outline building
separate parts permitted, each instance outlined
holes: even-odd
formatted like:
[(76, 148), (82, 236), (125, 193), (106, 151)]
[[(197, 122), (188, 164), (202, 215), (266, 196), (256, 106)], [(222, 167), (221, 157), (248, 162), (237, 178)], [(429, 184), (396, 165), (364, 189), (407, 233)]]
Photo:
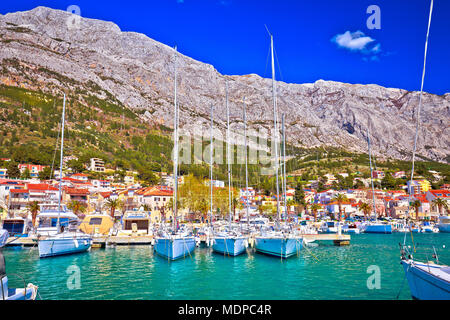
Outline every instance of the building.
[(407, 183), (407, 187), (408, 193), (417, 194), (424, 193), (428, 192), (431, 188), (431, 185), (429, 181), (425, 180), (411, 180), (413, 181), (408, 180)]
[(30, 173), (30, 177), (34, 178), (38, 178), (39, 177), (39, 173), (46, 167), (48, 167), (48, 166), (29, 164), (19, 164), (18, 167), (22, 175), (22, 173), (23, 173), (28, 169)]
[(405, 171), (396, 171), (398, 172), (394, 172), (393, 177), (396, 178), (402, 178), (406, 177), (406, 175)]
[[(440, 198), (446, 201), (448, 207), (450, 210), (450, 190), (440, 189), (438, 190), (429, 190), (425, 195), (426, 199), (432, 204), (434, 200), (438, 198)], [(445, 209), (441, 208), (437, 208), (433, 205), (432, 205), (433, 211), (437, 212), (442, 211), (439, 213), (444, 214)]]
[(89, 195), (90, 193), (88, 189), (82, 189), (70, 187), (65, 187), (64, 190), (64, 196), (63, 194), (64, 199), (67, 203), (73, 201), (77, 201), (82, 203), (86, 205), (88, 205), (89, 199)]
[(130, 185), (134, 183), (134, 176), (130, 176), (128, 175), (124, 177), (124, 182), (125, 184)]
[(0, 168), (0, 179), (6, 179), (8, 177), (7, 174), (7, 169), (5, 168)]
[[(134, 193), (137, 195), (137, 200), (140, 205), (146, 205), (150, 210), (150, 214), (152, 222), (161, 222), (163, 218), (165, 218), (167, 222), (172, 219), (172, 208), (169, 207), (169, 203), (173, 196), (173, 188), (166, 186), (152, 186), (154, 187), (149, 187), (138, 190)], [(181, 214), (181, 220), (184, 220), (184, 216)], [(165, 217), (162, 216), (163, 211), (165, 216)]]
[(105, 172), (105, 164), (103, 160), (99, 158), (91, 158), (90, 160), (90, 164), (89, 169), (90, 171), (99, 172)]
[(385, 177), (385, 173), (383, 171), (377, 170), (373, 170), (372, 173), (372, 178), (377, 179), (383, 179)]
[(70, 177), (70, 178), (85, 182), (89, 181), (88, 180), (88, 175), (81, 173), (75, 173), (77, 174), (72, 174)]

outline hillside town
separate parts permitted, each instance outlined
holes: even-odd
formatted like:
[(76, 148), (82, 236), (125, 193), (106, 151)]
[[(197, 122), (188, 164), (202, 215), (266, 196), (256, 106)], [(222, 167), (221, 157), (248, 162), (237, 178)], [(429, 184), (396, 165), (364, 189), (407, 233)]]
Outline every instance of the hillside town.
[[(17, 164), (22, 178), (10, 179), (6, 168), (0, 168), (0, 213), (2, 219), (18, 217), (31, 217), (30, 204), (41, 205), (47, 203), (57, 203), (61, 180), (61, 201), (81, 219), (90, 214), (101, 213), (109, 214), (116, 220), (121, 218), (126, 212), (143, 211), (147, 213), (151, 222), (156, 223), (172, 220), (173, 192), (173, 175), (160, 172), (159, 183), (151, 185), (139, 180), (137, 172), (125, 171), (119, 175), (117, 171), (105, 168), (105, 163), (102, 159), (91, 158), (83, 173), (74, 173), (66, 166), (60, 179), (58, 170), (54, 170), (50, 179), (41, 179), (42, 172), (49, 166), (29, 164)], [(410, 210), (413, 219), (437, 221), (440, 215), (445, 215), (450, 205), (450, 184), (443, 184), (442, 189), (432, 190), (430, 182), (424, 179), (409, 181), (396, 190), (380, 189), (381, 181), (385, 176), (385, 172), (376, 169), (372, 173), (373, 181), (378, 188), (373, 189), (369, 188), (371, 178), (354, 177), (354, 183), (360, 182), (361, 188), (337, 188), (338, 177), (348, 179), (349, 173), (325, 174), (323, 181), (313, 180), (301, 182), (295, 176), (287, 182), (286, 199), (280, 196), (280, 202), (287, 204), (280, 207), (281, 217), (286, 220), (310, 217), (315, 220), (326, 217), (337, 218), (340, 211), (344, 217), (374, 217), (375, 213), (377, 218), (389, 217), (397, 219), (404, 219)], [(233, 203), (234, 220), (238, 221), (243, 215), (247, 205), (252, 216), (263, 216), (273, 220), (277, 204), (276, 194), (254, 187), (249, 187), (248, 191), (244, 188), (232, 188), (236, 199)], [(186, 207), (181, 206), (179, 213), (181, 221), (206, 221), (210, 210), (208, 206), (196, 208), (195, 212)], [(214, 204), (217, 210), (213, 214), (213, 219), (220, 220), (226, 215), (228, 210), (221, 210)], [(228, 188), (223, 181), (213, 180), (215, 191)], [(105, 179), (90, 179), (91, 173), (104, 173)], [(407, 175), (403, 171), (391, 173), (393, 178), (403, 178)], [(178, 177), (179, 186), (183, 185), (185, 175)], [(64, 158), (65, 163), (75, 159), (69, 156)], [(203, 185), (208, 186), (210, 180), (203, 180)], [(322, 191), (317, 190), (320, 182)], [(0, 159), (6, 163), (10, 159)], [(375, 210), (372, 209), (375, 200)]]

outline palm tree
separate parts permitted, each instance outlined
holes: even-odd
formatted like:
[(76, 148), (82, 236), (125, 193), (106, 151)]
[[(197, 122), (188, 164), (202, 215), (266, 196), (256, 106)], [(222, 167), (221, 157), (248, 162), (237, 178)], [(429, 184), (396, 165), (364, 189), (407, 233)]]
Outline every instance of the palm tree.
[(348, 201), (348, 199), (346, 195), (341, 193), (339, 193), (335, 196), (334, 196), (333, 200), (337, 202), (338, 204), (339, 212), (339, 216), (338, 220), (339, 222), (341, 221), (342, 211), (342, 205), (343, 203)]
[(432, 203), (433, 205), (438, 207), (439, 214), (442, 215), (443, 215), (443, 210), (441, 209), (445, 209), (448, 210), (448, 205), (446, 201), (444, 199), (440, 198), (437, 198), (432, 201)]
[(29, 202), (27, 207), (30, 212), (31, 212), (32, 218), (32, 226), (34, 227), (35, 225), (37, 214), (40, 208), (39, 207), (39, 202), (37, 201), (33, 201)]
[(372, 210), (372, 206), (369, 204), (365, 202), (361, 202), (363, 203), (360, 203), (359, 208), (364, 214), (365, 219), (367, 219), (368, 214), (369, 215)]
[(418, 217), (419, 209), (421, 206), (421, 202), (419, 200), (415, 200), (411, 205), (415, 210), (415, 219), (419, 218)]
[(73, 211), (74, 214), (81, 218), (83, 218), (82, 217), (86, 211), (86, 206), (81, 202), (76, 200), (72, 200), (68, 205), (68, 208)]
[(121, 204), (121, 202), (118, 198), (114, 199), (108, 198), (105, 204), (105, 207), (110, 209), (110, 214), (113, 219), (115, 217), (115, 213), (116, 209), (120, 208)]
[(322, 207), (318, 204), (316, 203), (314, 203), (310, 205), (310, 208), (313, 213), (314, 217), (314, 222), (318, 221), (317, 220), (317, 217), (318, 209), (319, 211)]

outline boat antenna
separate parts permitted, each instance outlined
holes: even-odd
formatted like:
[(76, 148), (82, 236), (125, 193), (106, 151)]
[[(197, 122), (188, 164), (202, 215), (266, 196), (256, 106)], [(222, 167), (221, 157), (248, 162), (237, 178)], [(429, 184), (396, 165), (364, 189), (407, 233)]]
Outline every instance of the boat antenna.
[[(415, 158), (417, 146), (417, 141), (419, 132), (420, 120), (420, 114), (422, 103), (423, 90), (424, 82), (426, 67), (427, 54), (429, 34), (431, 23), (432, 14), (433, 6), (433, 0), (431, 0), (429, 14), (428, 24), (426, 37), (425, 44), (423, 65), (421, 83), (419, 99), (419, 102), (416, 115), (416, 126), (415, 133), (413, 150), (412, 157), (412, 167), (410, 179), (409, 193), (408, 202), (408, 208), (407, 212), (408, 216), (411, 208), (411, 198), (413, 189), (412, 186), (415, 164)], [(405, 246), (406, 238), (406, 234), (405, 232), (404, 244)], [(411, 235), (412, 237), (412, 230)]]
[(179, 119), (178, 115), (177, 96), (177, 45), (174, 48), (174, 153), (173, 174), (174, 178), (173, 209), (173, 229), (176, 231), (178, 210), (177, 202), (178, 176), (178, 123)]
[(276, 224), (278, 231), (280, 227), (280, 214), (279, 191), (279, 167), (278, 144), (278, 126), (277, 111), (276, 90), (275, 73), (274, 60), (273, 39), (273, 35), (271, 34), (266, 25), (266, 28), (270, 36), (271, 42), (271, 57), (272, 79), (272, 92), (273, 106), (274, 128), (274, 153), (276, 177), (276, 189), (277, 211), (277, 222)]
[(65, 118), (65, 112), (66, 96), (64, 92), (63, 103), (62, 118), (61, 139), (60, 163), (59, 186), (58, 207), (58, 215), (56, 227), (57, 229), (57, 233), (60, 233), (60, 220), (61, 206), (62, 186), (62, 179), (63, 159), (64, 138)]
[(283, 154), (283, 158), (282, 162), (283, 166), (283, 185), (282, 183), (283, 191), (284, 205), (285, 215), (285, 219), (289, 218), (288, 217), (287, 205), (286, 182), (286, 156), (285, 131), (285, 115), (283, 112), (282, 117), (282, 132)]
[(246, 111), (245, 96), (243, 99), (243, 110), (244, 130), (244, 144), (245, 168), (245, 172), (246, 190), (246, 194), (245, 201), (246, 205), (247, 225), (247, 230), (249, 230), (249, 197), (248, 182), (248, 178), (247, 157), (247, 134), (246, 115)]
[(371, 153), (370, 134), (369, 128), (370, 126), (370, 115), (368, 121), (367, 133), (368, 145), (369, 157), (370, 171), (370, 175), (372, 191), (373, 207), (373, 211), (375, 216), (375, 220), (377, 220), (376, 206), (374, 188), (373, 178), (372, 159)]
[(231, 157), (230, 146), (230, 118), (228, 100), (228, 84), (227, 79), (225, 83), (226, 87), (226, 101), (227, 123), (227, 155), (228, 171), (229, 201), (229, 225), (231, 229), (232, 219), (232, 199), (231, 188), (232, 184), (231, 169), (231, 160), (230, 155)]
[(211, 117), (210, 122), (211, 120), (210, 131), (210, 216), (209, 223), (210, 227), (212, 227), (213, 207), (213, 107), (212, 103), (210, 108), (211, 112)]

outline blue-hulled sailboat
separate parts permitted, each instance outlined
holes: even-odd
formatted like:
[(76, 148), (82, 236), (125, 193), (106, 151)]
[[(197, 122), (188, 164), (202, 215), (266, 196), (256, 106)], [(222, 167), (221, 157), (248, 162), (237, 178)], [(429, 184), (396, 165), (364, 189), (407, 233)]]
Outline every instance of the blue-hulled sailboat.
[[(248, 245), (248, 236), (243, 235), (239, 230), (233, 230), (232, 225), (232, 211), (231, 204), (232, 206), (231, 186), (232, 182), (231, 173), (230, 128), (228, 101), (228, 85), (226, 85), (226, 99), (227, 121), (227, 150), (228, 172), (229, 198), (229, 223), (228, 230), (215, 234), (213, 240), (213, 251), (222, 254), (230, 256), (237, 256), (245, 252)], [(248, 194), (248, 181), (247, 158), (247, 147), (246, 124), (245, 102), (244, 104), (244, 130), (245, 148), (245, 166), (246, 184), (247, 196)], [(248, 202), (246, 202), (247, 218), (247, 223), (249, 219)], [(212, 167), (212, 160), (211, 165)]]
[(174, 59), (175, 64), (174, 91), (174, 167), (173, 172), (174, 180), (173, 209), (172, 228), (166, 228), (165, 224), (156, 234), (154, 248), (155, 252), (162, 257), (171, 261), (190, 256), (193, 251), (194, 251), (196, 244), (194, 236), (191, 231), (184, 229), (179, 229), (177, 223), (178, 210), (177, 199), (178, 177), (178, 128), (179, 120), (177, 101), (177, 75), (176, 62), (177, 52), (175, 46)]
[(92, 238), (88, 235), (81, 232), (75, 229), (72, 230), (69, 225), (62, 233), (61, 226), (61, 215), (62, 211), (61, 200), (63, 158), (64, 140), (65, 110), (65, 105), (66, 97), (64, 93), (62, 118), (61, 141), (60, 164), (59, 186), (58, 207), (58, 213), (56, 225), (56, 229), (57, 233), (44, 238), (38, 237), (38, 249), (40, 258), (52, 257), (55, 256), (71, 254), (84, 252), (90, 249), (92, 242)]

